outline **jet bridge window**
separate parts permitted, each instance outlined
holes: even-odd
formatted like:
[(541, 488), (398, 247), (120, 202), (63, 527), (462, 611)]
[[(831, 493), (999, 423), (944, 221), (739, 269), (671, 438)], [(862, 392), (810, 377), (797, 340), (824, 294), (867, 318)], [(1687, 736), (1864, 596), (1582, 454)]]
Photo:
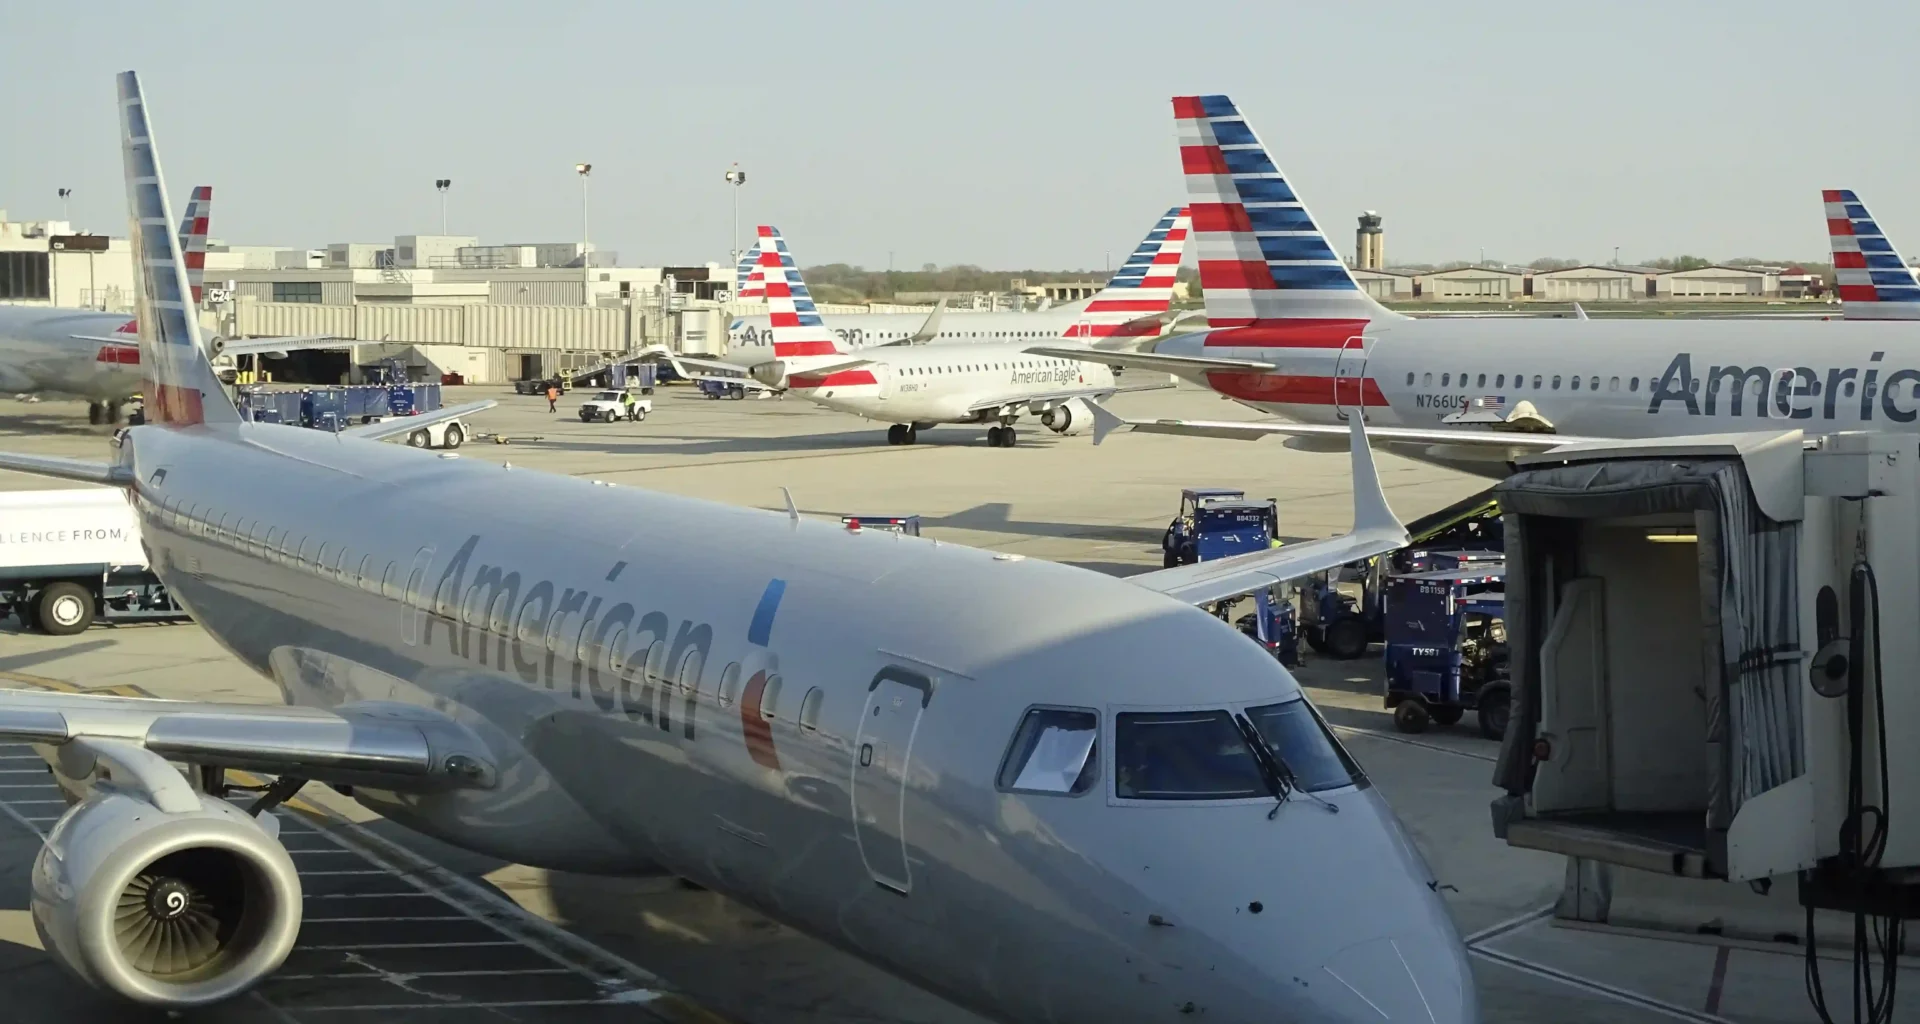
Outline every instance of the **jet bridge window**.
[(1203, 710), (1173, 713), (1120, 713), (1115, 720), (1115, 796), (1124, 799), (1153, 800), (1209, 800), (1263, 797), (1271, 794), (1254, 755), (1227, 710)]
[(1024, 716), (1003, 761), (998, 780), (1000, 790), (1015, 792), (1078, 795), (1091, 789), (1097, 775), (1098, 715), (1089, 709), (1032, 708)]
[(1367, 783), (1358, 765), (1335, 739), (1315, 709), (1302, 697), (1282, 702), (1247, 709), (1247, 716), (1284, 768), (1292, 772), (1294, 784), (1307, 793)]

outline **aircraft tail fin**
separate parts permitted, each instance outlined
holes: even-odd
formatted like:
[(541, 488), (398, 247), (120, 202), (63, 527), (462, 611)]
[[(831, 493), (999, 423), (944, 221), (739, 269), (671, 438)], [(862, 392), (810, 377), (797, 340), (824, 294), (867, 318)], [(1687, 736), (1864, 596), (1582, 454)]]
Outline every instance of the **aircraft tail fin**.
[(129, 71), (117, 76), (122, 148), (138, 294), (137, 315), (146, 417), (149, 422), (174, 426), (240, 423), (240, 417), (207, 360), (188, 283), (186, 262), (168, 201), (149, 117), (137, 73)]
[(744, 253), (736, 269), (736, 281), (735, 298), (740, 301), (765, 300), (764, 275), (758, 264), (761, 247), (757, 239), (753, 246)]
[(1068, 336), (1088, 339), (1132, 335), (1151, 336), (1158, 333), (1158, 322), (1152, 319), (1171, 310), (1174, 289), (1191, 223), (1186, 206), (1169, 209), (1100, 291), (1080, 306), (1075, 324), (1064, 333)]
[(212, 199), (212, 186), (198, 186), (193, 190), (179, 229), (179, 242), (186, 262), (187, 280), (195, 310), (202, 304), (209, 219)]
[(763, 225), (758, 228), (760, 252), (759, 267), (764, 276), (765, 299), (768, 306), (773, 355), (778, 359), (789, 360), (799, 357), (841, 355), (848, 354), (833, 333), (825, 328), (783, 237), (776, 228)]
[(1845, 319), (1886, 320), (1920, 320), (1920, 277), (1903, 259), (1853, 190), (1824, 190), (1823, 195), (1834, 263), (1836, 287)]
[(1209, 320), (1213, 328), (1320, 324), (1347, 326), (1359, 321), (1404, 319), (1365, 294), (1271, 157), (1227, 95), (1173, 97), (1181, 160), (1188, 187), (1198, 265)]

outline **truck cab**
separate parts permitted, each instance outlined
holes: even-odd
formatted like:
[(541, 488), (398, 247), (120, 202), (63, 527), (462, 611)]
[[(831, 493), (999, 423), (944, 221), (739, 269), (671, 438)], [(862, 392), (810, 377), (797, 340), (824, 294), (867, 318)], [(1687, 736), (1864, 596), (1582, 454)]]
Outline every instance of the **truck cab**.
[(1179, 514), (1171, 521), (1163, 536), (1163, 566), (1170, 567), (1263, 550), (1271, 546), (1278, 533), (1277, 501), (1273, 499), (1251, 502), (1245, 500), (1245, 491), (1223, 488), (1183, 488)]
[(1410, 733), (1424, 732), (1429, 721), (1451, 726), (1469, 709), (1478, 712), (1481, 735), (1498, 739), (1505, 731), (1510, 690), (1504, 619), (1504, 564), (1481, 562), (1390, 576), (1386, 582), (1384, 609), (1385, 659), (1385, 706), (1394, 713), (1395, 728)]

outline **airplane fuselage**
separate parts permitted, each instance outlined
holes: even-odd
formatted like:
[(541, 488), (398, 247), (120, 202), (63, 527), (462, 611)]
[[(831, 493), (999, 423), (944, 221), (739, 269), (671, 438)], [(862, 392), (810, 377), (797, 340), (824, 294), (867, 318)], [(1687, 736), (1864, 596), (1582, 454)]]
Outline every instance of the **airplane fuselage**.
[[(1813, 434), (1856, 429), (1920, 429), (1920, 329), (1911, 323), (1738, 320), (1651, 322), (1640, 320), (1453, 319), (1375, 322), (1363, 330), (1269, 331), (1248, 345), (1249, 333), (1225, 329), (1164, 339), (1155, 352), (1260, 361), (1277, 366), (1273, 372), (1204, 372), (1194, 378), (1243, 403), (1302, 422), (1334, 423), (1355, 407), (1364, 407), (1370, 424), (1486, 431), (1486, 422), (1448, 422), (1481, 398), (1509, 413), (1525, 400), (1560, 434), (1627, 438), (1769, 429), (1803, 429)], [(1429, 460), (1496, 476), (1507, 475), (1503, 464), (1463, 464), (1455, 458)], [(1395, 450), (1422, 458), (1421, 445), (1394, 445)]]
[[(937, 333), (927, 344), (965, 344), (1025, 341), (1032, 345), (1051, 340), (1093, 339), (1113, 330), (1113, 317), (1095, 321), (1072, 309), (1031, 312), (944, 312)], [(838, 338), (842, 347), (853, 350), (898, 344), (916, 335), (925, 325), (929, 314), (917, 313), (821, 315), (824, 326)], [(729, 329), (727, 360), (746, 367), (772, 359), (770, 317), (763, 315), (734, 319)]]
[[(1014, 406), (1027, 396), (1040, 396), (1071, 389), (1105, 387), (1115, 383), (1111, 368), (1104, 365), (1027, 354), (1024, 344), (988, 344), (916, 345), (872, 350), (866, 353), (875, 362), (865, 367), (822, 375), (808, 375), (805, 358), (791, 362), (786, 378), (790, 392), (834, 409), (886, 422), (930, 424), (983, 422), (1000, 418), (996, 407), (981, 408), (983, 402), (1003, 399)], [(820, 362), (834, 361), (836, 357), (813, 357)]]
[[(266, 424), (233, 431), (133, 427), (120, 447), (155, 569), (219, 643), (282, 686), (288, 703), (329, 708), (370, 701), (452, 715), (492, 746), (501, 782), (496, 790), (400, 797), (358, 788), (356, 797), (405, 826), (487, 854), (557, 869), (618, 873), (665, 869), (717, 890), (994, 1019), (1148, 1021), (1202, 1006), (1211, 1020), (1366, 1019), (1372, 1011), (1326, 973), (1417, 979), (1440, 1020), (1473, 1019), (1472, 977), (1430, 876), (1378, 795), (1353, 768), (1314, 792), (1276, 808), (1272, 797), (1149, 801), (1116, 797), (1115, 714), (1262, 707), (1300, 699), (1298, 685), (1270, 656), (1206, 613), (1110, 577), (1039, 561), (562, 477), (512, 482), (529, 472)], [(1016, 731), (1034, 707), (1083, 708), (1100, 720), (1092, 789), (1075, 796), (1011, 792), (996, 782)], [(659, 537), (725, 536), (729, 557)], [(939, 600), (954, 591), (995, 595), (979, 603)], [(403, 490), (409, 515), (380, 513)], [(564, 543), (545, 535), (564, 520)]]
[[(97, 402), (120, 402), (139, 392), (141, 373), (131, 315), (84, 310), (26, 306), (0, 305), (0, 393), (41, 392), (74, 396)], [(124, 334), (126, 341), (121, 344), (86, 338), (107, 338)]]

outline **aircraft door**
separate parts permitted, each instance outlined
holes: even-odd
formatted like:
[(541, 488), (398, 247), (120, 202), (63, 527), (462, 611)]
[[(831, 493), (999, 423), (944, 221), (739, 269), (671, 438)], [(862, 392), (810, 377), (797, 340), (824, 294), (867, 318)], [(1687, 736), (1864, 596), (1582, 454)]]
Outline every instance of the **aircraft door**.
[(1336, 359), (1335, 375), (1332, 385), (1334, 410), (1338, 420), (1347, 421), (1349, 408), (1358, 409), (1364, 418), (1364, 387), (1368, 357), (1365, 337), (1353, 336), (1344, 341)]
[(889, 398), (892, 385), (891, 377), (892, 373), (891, 366), (881, 361), (872, 367), (872, 372), (877, 385), (877, 399), (883, 401)]
[(922, 714), (933, 694), (931, 680), (904, 669), (888, 666), (874, 677), (855, 741), (852, 774), (852, 813), (860, 855), (872, 879), (881, 887), (904, 896), (911, 894), (911, 872), (906, 851), (904, 801), (914, 737)]

